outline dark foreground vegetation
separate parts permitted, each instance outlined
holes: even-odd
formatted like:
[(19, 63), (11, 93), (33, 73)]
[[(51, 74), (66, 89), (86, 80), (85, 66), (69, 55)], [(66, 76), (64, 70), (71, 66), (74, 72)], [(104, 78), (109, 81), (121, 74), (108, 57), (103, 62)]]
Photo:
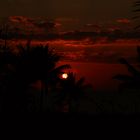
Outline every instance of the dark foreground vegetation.
[[(84, 78), (77, 79), (75, 74), (71, 70), (71, 66), (67, 64), (57, 67), (57, 63), (60, 61), (61, 57), (57, 55), (57, 53), (47, 45), (48, 46), (42, 46), (30, 47), (30, 42), (29, 40), (25, 46), (19, 45), (15, 47), (16, 51), (6, 45), (7, 44), (0, 46), (0, 112), (29, 112), (52, 113), (74, 113), (97, 114), (104, 113), (113, 114), (120, 113), (124, 114), (135, 113), (140, 113), (140, 72), (130, 64), (123, 58), (119, 59), (121, 63), (126, 65), (131, 74), (132, 75), (123, 75), (119, 74), (113, 77), (114, 79), (121, 80), (122, 82), (117, 93), (95, 92), (92, 85), (86, 84)], [(138, 61), (140, 57), (140, 49), (138, 46), (137, 50), (138, 54)], [(64, 78), (63, 79), (62, 75), (67, 71), (68, 77)]]
[(70, 72), (68, 74), (68, 78), (66, 79), (62, 78), (62, 73), (63, 75), (65, 69), (69, 69), (72, 68), (68, 64), (57, 67), (55, 66), (60, 59), (60, 57), (56, 54), (54, 50), (49, 48), (48, 46), (42, 46), (30, 47), (30, 42), (27, 42), (26, 47), (20, 45), (16, 47), (16, 52), (12, 50), (8, 47), (4, 45), (0, 47), (0, 97), (1, 95), (0, 109), (1, 111), (29, 112), (65, 112), (63, 111), (70, 112), (77, 111), (77, 102), (86, 92), (86, 90), (91, 90), (91, 86), (84, 83), (84, 78), (77, 80), (74, 74)]

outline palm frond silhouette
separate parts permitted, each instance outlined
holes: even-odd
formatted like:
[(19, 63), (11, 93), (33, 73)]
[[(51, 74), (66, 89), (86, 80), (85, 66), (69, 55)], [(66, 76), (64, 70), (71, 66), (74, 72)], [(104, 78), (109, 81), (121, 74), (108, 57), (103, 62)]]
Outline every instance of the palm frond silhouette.
[[(59, 77), (58, 79), (59, 74), (62, 70), (72, 68), (68, 64), (57, 67), (56, 66), (57, 63), (60, 59), (60, 57), (56, 54), (54, 50), (50, 49), (49, 46), (45, 46), (39, 45), (41, 46), (32, 47), (30, 46), (30, 42), (28, 42), (26, 47), (20, 46), (18, 46), (19, 50), (19, 53), (17, 54), (12, 53), (8, 48), (1, 49), (1, 55), (0, 53), (1, 60), (1, 64), (0, 66), (3, 67), (10, 64), (12, 68), (12, 71), (10, 71), (10, 74), (6, 75), (4, 79), (5, 81), (0, 82), (6, 87), (5, 96), (5, 98), (9, 98), (7, 105), (9, 106), (10, 103), (15, 105), (11, 108), (15, 108), (18, 107), (17, 110), (22, 110), (26, 109), (25, 105), (28, 101), (27, 102), (28, 95), (26, 95), (27, 91), (31, 85), (37, 81), (41, 81), (41, 85), (40, 104), (40, 110), (43, 111), (44, 103), (44, 96), (47, 96), (51, 87), (55, 86), (59, 81)], [(11, 94), (12, 91), (15, 94)]]
[[(40, 105), (42, 109), (43, 107), (43, 97), (47, 95), (49, 91), (49, 89), (57, 84), (59, 80), (58, 75), (62, 70), (71, 68), (70, 65), (64, 65), (57, 67), (56, 66), (57, 62), (61, 59), (60, 58), (53, 50), (50, 50), (48, 46), (38, 46), (34, 48), (30, 48), (29, 45), (25, 54), (24, 50), (22, 54), (21, 52), (21, 59), (20, 63), (18, 67), (20, 68), (19, 72), (22, 72), (18, 75), (21, 75), (21, 73), (25, 73), (27, 75), (23, 75), (23, 81), (26, 81), (26, 83), (32, 83), (39, 80), (41, 81), (42, 85), (41, 103), (42, 105)], [(27, 79), (28, 81), (25, 80)]]
[(138, 9), (132, 10), (135, 12), (139, 12), (140, 10), (140, 6), (139, 8), (140, 4), (140, 1), (138, 0), (135, 2), (134, 2), (133, 6), (137, 8)]
[(137, 48), (138, 60), (140, 63), (140, 46), (137, 46)]
[[(119, 87), (120, 91), (121, 91), (126, 88), (127, 89), (140, 89), (140, 71), (136, 69), (133, 65), (129, 64), (125, 58), (121, 58), (119, 61), (120, 63), (125, 65), (130, 73), (130, 75), (120, 74), (117, 75), (112, 78), (118, 80), (122, 81), (122, 82)], [(140, 53), (140, 49), (138, 45), (137, 50), (138, 54), (138, 58), (139, 60)]]
[[(138, 1), (134, 2), (133, 7), (136, 8), (132, 11), (136, 14), (132, 19), (137, 20), (140, 18), (140, 0), (136, 0)], [(140, 25), (138, 25), (133, 29), (137, 29), (136, 30), (140, 28)]]
[(88, 92), (88, 89), (92, 88), (91, 87), (91, 85), (87, 84), (85, 84), (85, 78), (81, 77), (83, 78), (77, 79), (75, 74), (73, 72), (69, 72), (71, 73), (68, 73), (68, 78), (66, 79), (61, 79), (61, 81), (59, 90), (58, 99), (59, 97), (58, 102), (59, 100), (60, 104), (61, 102), (63, 107), (67, 106), (67, 110), (65, 111), (70, 112), (77, 112), (78, 110), (78, 102), (81, 98), (86, 96)]

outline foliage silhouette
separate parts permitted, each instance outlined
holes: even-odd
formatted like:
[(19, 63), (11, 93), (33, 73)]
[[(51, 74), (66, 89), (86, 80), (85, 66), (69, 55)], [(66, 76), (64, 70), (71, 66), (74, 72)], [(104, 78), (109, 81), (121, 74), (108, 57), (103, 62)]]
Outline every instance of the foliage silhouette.
[[(124, 81), (120, 84), (119, 89), (120, 91), (126, 88), (129, 89), (140, 89), (140, 71), (136, 69), (133, 65), (129, 64), (125, 58), (121, 58), (119, 61), (121, 64), (126, 65), (127, 68), (130, 73), (130, 75), (120, 74), (117, 75), (112, 78), (117, 80)], [(140, 59), (140, 47), (138, 46), (137, 45), (138, 60)]]
[[(113, 77), (113, 79), (122, 81), (122, 82), (119, 86), (119, 93), (121, 93), (122, 94), (117, 94), (117, 97), (115, 97), (116, 101), (116, 106), (117, 112), (130, 113), (139, 113), (140, 111), (140, 103), (139, 105), (140, 97), (140, 71), (132, 65), (128, 63), (126, 59), (124, 58), (119, 59), (120, 63), (126, 66), (130, 74), (129, 75), (123, 74), (119, 74)], [(138, 46), (137, 45), (138, 58), (138, 62), (140, 59), (140, 47)]]
[[(139, 14), (140, 10), (140, 0), (138, 0), (135, 2), (134, 3), (133, 7), (137, 9), (135, 9), (132, 11), (136, 14), (138, 14), (131, 19), (135, 19), (135, 20), (140, 18)], [(138, 25), (134, 28), (137, 29), (139, 29), (140, 27), (140, 25)]]
[[(74, 73), (70, 72), (69, 74), (68, 72), (68, 78), (66, 79), (61, 79), (60, 85), (58, 91), (59, 91), (57, 103), (59, 103), (60, 106), (61, 104), (62, 110), (60, 111), (73, 112), (78, 112), (78, 104), (79, 100), (82, 100), (80, 99), (86, 97), (88, 93), (89, 93), (92, 88), (92, 86), (88, 84), (85, 84), (85, 78), (83, 78), (83, 77), (77, 80), (76, 75)], [(66, 106), (66, 110), (65, 108)]]
[(137, 48), (138, 60), (140, 63), (140, 46), (137, 46)]
[[(1, 48), (1, 52), (0, 55), (1, 61), (0, 65), (1, 69), (3, 66), (4, 70), (0, 73), (4, 75), (4, 79), (0, 81), (1, 85), (1, 91), (5, 86), (5, 91), (3, 91), (4, 96), (6, 103), (5, 102), (6, 108), (7, 111), (9, 107), (9, 110), (22, 111), (28, 110), (28, 97), (27, 92), (30, 87), (31, 89), (31, 85), (37, 81), (41, 80), (41, 85), (40, 106), (40, 111), (46, 111), (44, 110), (43, 109), (44, 105), (43, 101), (44, 96), (48, 96), (49, 90), (59, 82), (58, 74), (64, 69), (70, 68), (70, 65), (63, 65), (59, 67), (56, 67), (57, 62), (61, 59), (60, 58), (54, 51), (54, 50), (49, 49), (49, 47), (40, 45), (41, 46), (32, 47), (30, 46), (30, 42), (28, 42), (26, 47), (25, 48), (22, 46), (18, 46), (19, 52), (18, 54), (14, 54), (14, 53), (10, 51), (8, 47)], [(5, 73), (7, 74), (3, 74), (3, 71), (7, 72)]]

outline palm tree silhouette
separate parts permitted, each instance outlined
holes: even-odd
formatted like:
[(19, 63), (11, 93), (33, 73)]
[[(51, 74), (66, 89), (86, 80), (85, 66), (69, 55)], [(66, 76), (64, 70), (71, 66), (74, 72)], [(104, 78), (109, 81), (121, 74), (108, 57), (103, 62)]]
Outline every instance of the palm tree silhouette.
[[(120, 97), (116, 100), (118, 105), (119, 102), (119, 106), (118, 107), (120, 108), (119, 111), (128, 112), (130, 113), (131, 112), (139, 112), (140, 110), (140, 106), (139, 102), (140, 98), (140, 71), (132, 65), (128, 63), (126, 59), (122, 58), (120, 59), (120, 63), (126, 66), (130, 74), (129, 75), (123, 74), (119, 74), (113, 77), (113, 79), (119, 80), (123, 82), (119, 85), (119, 92), (122, 93), (117, 97)], [(140, 57), (140, 55), (139, 51), (140, 51), (139, 45), (137, 48), (138, 56), (138, 61)], [(128, 93), (126, 94), (122, 94), (123, 93)]]
[(140, 71), (138, 71), (135, 67), (128, 63), (126, 59), (125, 58), (121, 58), (119, 61), (121, 62), (119, 63), (126, 65), (127, 68), (130, 73), (130, 75), (120, 74), (117, 75), (112, 78), (114, 79), (123, 81), (121, 85), (120, 83), (119, 90), (121, 91), (126, 88), (131, 89), (140, 89)]
[(7, 101), (7, 105), (8, 103), (8, 96), (10, 100), (10, 96), (11, 94), (9, 93), (13, 92), (9, 90), (12, 89), (9, 87), (12, 87), (12, 83), (14, 83), (10, 80), (12, 80), (13, 68), (15, 67), (13, 67), (16, 62), (17, 58), (17, 56), (12, 52), (11, 48), (8, 48), (10, 47), (3, 45), (5, 46), (0, 46), (0, 90), (2, 91), (0, 91), (3, 98), (3, 102), (6, 101)]
[[(134, 20), (135, 18), (135, 20), (140, 18), (139, 11), (140, 13), (140, 0), (136, 0), (138, 1), (135, 1), (133, 7), (137, 9), (134, 9), (133, 12), (137, 15), (133, 17)], [(140, 27), (140, 25), (138, 25), (134, 28), (137, 29), (139, 29)]]
[(42, 45), (30, 48), (30, 44), (28, 41), (26, 49), (25, 47), (20, 46), (19, 61), (16, 69), (17, 71), (16, 73), (18, 78), (19, 75), (23, 82), (25, 83), (23, 84), (29, 85), (39, 80), (41, 81), (41, 89), (40, 106), (40, 110), (43, 110), (44, 103), (43, 102), (44, 96), (46, 96), (49, 94), (49, 90), (57, 84), (59, 79), (58, 76), (61, 71), (68, 68), (71, 68), (70, 65), (64, 65), (57, 67), (56, 66), (57, 62), (60, 60), (60, 56), (57, 55), (53, 49), (49, 49), (49, 46), (42, 46)]
[[(16, 110), (16, 107), (18, 111), (21, 110), (23, 111), (27, 109), (28, 99), (27, 91), (31, 86), (31, 85), (37, 81), (41, 81), (41, 85), (40, 104), (40, 111), (44, 111), (44, 96), (49, 96), (47, 95), (51, 92), (51, 88), (55, 87), (59, 81), (59, 77), (58, 76), (61, 71), (68, 68), (71, 68), (70, 65), (64, 65), (57, 67), (56, 66), (57, 62), (60, 60), (60, 56), (57, 55), (53, 49), (50, 49), (48, 45), (44, 46), (40, 45), (35, 47), (31, 47), (31, 43), (29, 39), (26, 45), (26, 47), (21, 46), (23, 45), (17, 46), (18, 51), (19, 49), (19, 53), (15, 54), (6, 46), (0, 48), (0, 75), (0, 80), (1, 90), (5, 89), (4, 93), (5, 99), (8, 102), (6, 103), (8, 107), (11, 106), (11, 110), (15, 108)], [(13, 93), (15, 94), (10, 94)]]
[[(58, 101), (62, 106), (62, 107), (66, 107), (67, 105), (67, 107), (66, 111), (69, 112), (77, 112), (78, 110), (78, 101), (83, 97), (85, 97), (88, 91), (91, 87), (91, 85), (87, 84), (85, 84), (85, 78), (83, 78), (83, 77), (77, 80), (76, 77), (77, 76), (73, 73), (72, 72), (68, 73), (68, 78), (66, 79), (61, 79), (61, 83), (60, 84), (58, 98), (59, 98)], [(64, 111), (63, 109), (62, 111)]]
[[(125, 88), (139, 88), (140, 84), (139, 85), (140, 81), (140, 71), (138, 71), (135, 67), (128, 63), (126, 59), (124, 58), (122, 58), (118, 61), (122, 64), (126, 65), (127, 68), (130, 73), (130, 75), (120, 74), (117, 75), (112, 78), (118, 80), (123, 81), (123, 83), (121, 84), (119, 89), (121, 90)], [(138, 1), (135, 1), (133, 7), (137, 9), (134, 9), (133, 12), (135, 13), (139, 15), (134, 16), (133, 19), (139, 19), (140, 17), (139, 12), (140, 14), (140, 0), (136, 0)], [(137, 46), (137, 49), (138, 59), (140, 63), (140, 46)], [(135, 27), (135, 29), (139, 29), (140, 27), (140, 25), (139, 25)]]
[(140, 63), (140, 46), (137, 46), (137, 48), (138, 60)]

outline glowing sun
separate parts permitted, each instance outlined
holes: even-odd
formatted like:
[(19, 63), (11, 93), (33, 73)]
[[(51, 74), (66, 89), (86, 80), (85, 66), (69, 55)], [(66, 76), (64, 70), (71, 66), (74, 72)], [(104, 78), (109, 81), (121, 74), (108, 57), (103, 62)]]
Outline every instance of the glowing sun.
[(62, 75), (62, 79), (67, 79), (68, 78), (68, 74), (67, 73), (63, 73)]

